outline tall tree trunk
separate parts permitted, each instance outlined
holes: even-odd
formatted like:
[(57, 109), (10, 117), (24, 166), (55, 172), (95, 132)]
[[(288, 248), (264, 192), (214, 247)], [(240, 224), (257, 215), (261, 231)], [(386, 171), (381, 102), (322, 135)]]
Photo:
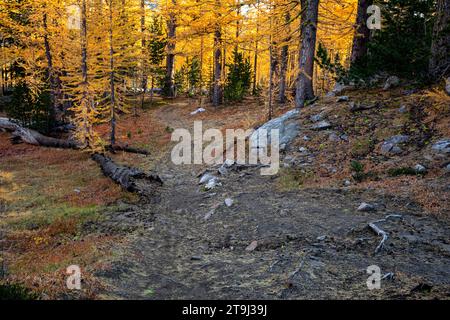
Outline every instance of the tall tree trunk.
[[(167, 47), (166, 64), (165, 87), (165, 94), (169, 97), (175, 97), (174, 71), (175, 55), (174, 53), (176, 44), (175, 45), (176, 31), (176, 20), (175, 13), (171, 12), (169, 15), (169, 20), (167, 21), (168, 37)], [(172, 4), (175, 6), (176, 4), (176, 0), (172, 0)]]
[[(220, 24), (219, 19), (221, 14), (217, 13), (216, 19), (216, 23), (214, 35), (214, 59), (213, 63), (214, 69), (213, 90), (213, 94), (212, 101), (214, 106), (218, 106), (218, 105), (222, 104), (223, 97), (222, 80), (222, 36)], [(220, 0), (215, 1), (216, 6), (216, 10), (219, 10), (221, 6)]]
[(115, 70), (114, 57), (113, 34), (113, 0), (109, 0), (109, 38), (110, 72), (110, 99), (111, 107), (110, 105), (111, 119), (110, 121), (111, 123), (110, 142), (111, 146), (114, 146), (116, 141), (115, 137), (116, 125), (116, 114), (115, 109), (116, 105), (115, 90)]
[(146, 0), (141, 0), (140, 7), (141, 5), (141, 22), (140, 20), (141, 26), (141, 52), (142, 56), (141, 65), (142, 71), (141, 90), (142, 88), (141, 100), (140, 105), (142, 110), (144, 106), (145, 95), (146, 95), (148, 79), (147, 72), (146, 41), (145, 33), (146, 29), (145, 24), (146, 20), (145, 1)]
[(358, 0), (358, 4), (356, 22), (355, 28), (356, 26), (355, 34), (353, 40), (351, 56), (351, 63), (354, 63), (367, 54), (367, 46), (369, 39), (370, 35), (370, 31), (366, 24), (368, 19), (367, 8), (372, 4), (372, 0)]
[(222, 61), (221, 54), (222, 56), (221, 41), (221, 31), (219, 26), (217, 26), (214, 35), (214, 73), (213, 96), (213, 105), (216, 106), (221, 105), (223, 96), (222, 87)]
[(314, 98), (313, 85), (313, 79), (314, 59), (316, 40), (319, 0), (301, 0), (302, 7), (301, 24), (301, 47), (299, 53), (299, 71), (296, 90), (295, 104), (296, 108), (300, 108), (304, 106), (305, 102)]
[(438, 80), (442, 77), (450, 76), (450, 0), (437, 0), (437, 14), (435, 24), (434, 23), (433, 36), (431, 50), (431, 56), (429, 66), (429, 71), (430, 75), (434, 80)]
[[(281, 50), (280, 72), (279, 87), (279, 92), (278, 99), (279, 103), (285, 103), (286, 101), (286, 76), (288, 65), (288, 58), (289, 48), (288, 43), (290, 40), (290, 36), (289, 36), (284, 39), (284, 43)], [(288, 34), (290, 34), (290, 26), (289, 28), (290, 20), (290, 14), (288, 11), (285, 15), (285, 21)]]
[(258, 48), (259, 42), (258, 44), (259, 24), (259, 0), (257, 0), (256, 4), (257, 6), (256, 26), (255, 46), (254, 56), (254, 60), (253, 65), (254, 63), (253, 79), (253, 83), (252, 94), (256, 96), (257, 90), (257, 74), (258, 52)]
[(48, 31), (47, 14), (46, 11), (43, 15), (44, 40), (44, 44), (47, 63), (47, 69), (48, 77), (50, 85), (50, 91), (53, 107), (54, 115), (55, 119), (59, 120), (62, 116), (61, 111), (59, 108), (59, 101), (61, 89), (61, 82), (57, 73), (55, 72), (53, 64), (53, 58), (51, 50), (48, 35)]

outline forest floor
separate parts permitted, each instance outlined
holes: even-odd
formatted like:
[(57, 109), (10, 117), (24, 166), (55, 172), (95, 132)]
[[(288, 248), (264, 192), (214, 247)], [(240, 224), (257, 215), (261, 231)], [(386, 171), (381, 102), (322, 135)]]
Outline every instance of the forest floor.
[[(123, 191), (104, 177), (88, 155), (77, 151), (57, 150), (23, 145), (10, 145), (8, 134), (0, 134), (0, 215), (5, 281), (22, 283), (40, 293), (42, 298), (197, 299), (294, 299), (327, 298), (426, 299), (450, 297), (450, 176), (445, 170), (448, 158), (434, 157), (429, 146), (439, 138), (450, 137), (449, 98), (436, 91), (430, 90), (407, 93), (399, 88), (387, 92), (379, 90), (346, 92), (350, 101), (381, 102), (382, 107), (353, 113), (347, 108), (348, 102), (337, 103), (336, 98), (325, 98), (301, 111), (301, 133), (282, 155), (283, 166), (276, 176), (261, 176), (259, 169), (250, 167), (231, 171), (220, 179), (222, 185), (208, 192), (197, 183), (206, 166), (176, 166), (170, 160), (170, 134), (174, 128), (192, 129), (194, 120), (203, 120), (203, 128), (249, 128), (265, 122), (265, 103), (252, 98), (238, 104), (215, 109), (206, 105), (206, 112), (190, 115), (199, 105), (194, 99), (158, 100), (156, 106), (141, 111), (138, 118), (127, 116), (119, 122), (119, 140), (151, 150), (150, 157), (118, 153), (113, 156), (115, 161), (157, 171), (165, 183), (149, 202)], [(380, 154), (379, 149), (383, 140), (395, 134), (408, 134), (411, 138), (400, 154), (389, 156)], [(65, 268), (72, 264), (80, 265), (83, 273), (83, 290), (76, 292), (65, 289)], [(376, 224), (390, 235), (381, 252), (374, 253), (380, 239), (367, 225), (390, 214), (399, 214), (403, 217)], [(367, 289), (367, 267), (378, 265), (384, 278), (379, 289)], [(332, 124), (332, 130), (313, 131), (311, 117), (318, 114)], [(418, 163), (428, 167), (427, 174), (405, 175), (409, 170), (402, 170)], [(356, 210), (362, 201), (373, 204), (377, 210), (366, 212)], [(329, 139), (332, 133), (345, 134), (349, 139)], [(276, 108), (276, 115), (291, 109), (286, 106)], [(234, 200), (230, 208), (223, 203), (226, 197)], [(403, 105), (407, 111), (397, 111)]]

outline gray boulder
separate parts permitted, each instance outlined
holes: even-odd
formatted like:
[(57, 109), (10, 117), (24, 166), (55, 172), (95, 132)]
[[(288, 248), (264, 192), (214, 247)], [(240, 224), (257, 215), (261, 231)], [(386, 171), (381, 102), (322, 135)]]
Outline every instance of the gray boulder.
[(388, 77), (384, 85), (383, 90), (387, 90), (394, 87), (398, 86), (400, 83), (400, 79), (396, 76), (392, 76)]
[(438, 153), (445, 154), (450, 154), (450, 138), (446, 138), (441, 140), (440, 140), (433, 144), (432, 146), (432, 150)]
[(347, 86), (341, 83), (337, 82), (332, 90), (325, 95), (328, 97), (333, 97), (339, 94), (344, 90), (348, 87)]
[(357, 209), (358, 211), (365, 212), (375, 211), (376, 210), (375, 206), (364, 202), (363, 201)]
[[(271, 143), (270, 138), (270, 132), (274, 129), (278, 129), (279, 133), (280, 145), (284, 144), (285, 145), (289, 144), (298, 134), (300, 130), (300, 127), (298, 119), (299, 114), (299, 110), (293, 109), (281, 116), (273, 119), (267, 122), (253, 132), (249, 139), (251, 148), (267, 148), (267, 145)], [(263, 135), (267, 135), (267, 143), (260, 139)]]
[(414, 167), (414, 171), (417, 173), (426, 173), (427, 170), (426, 167), (420, 164), (416, 164)]
[(316, 130), (324, 130), (329, 129), (333, 126), (327, 121), (323, 120), (315, 124), (311, 127), (311, 129)]

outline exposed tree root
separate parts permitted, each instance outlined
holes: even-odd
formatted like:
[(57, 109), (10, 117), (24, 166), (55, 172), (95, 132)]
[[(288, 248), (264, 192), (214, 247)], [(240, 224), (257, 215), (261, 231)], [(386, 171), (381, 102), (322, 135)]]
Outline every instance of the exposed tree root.
[(153, 193), (157, 187), (162, 185), (163, 183), (159, 176), (155, 174), (148, 174), (136, 168), (116, 164), (114, 161), (105, 155), (96, 153), (92, 155), (92, 159), (99, 164), (104, 174), (109, 177), (115, 182), (122, 186), (125, 190), (143, 195), (149, 195)]
[(382, 219), (372, 222), (368, 224), (371, 230), (372, 230), (378, 235), (382, 237), (382, 238), (379, 244), (376, 248), (375, 250), (375, 254), (379, 252), (384, 246), (385, 241), (388, 239), (388, 234), (382, 229), (377, 226), (376, 223), (379, 223), (384, 222), (391, 218), (402, 218), (402, 215), (391, 214)]
[(75, 141), (59, 139), (42, 135), (42, 134), (36, 131), (31, 129), (25, 128), (14, 122), (6, 118), (0, 118), (0, 129), (12, 132), (12, 140), (17, 142), (18, 141), (23, 141), (29, 144), (41, 146), (51, 147), (58, 148), (69, 148), (76, 149), (80, 147)]

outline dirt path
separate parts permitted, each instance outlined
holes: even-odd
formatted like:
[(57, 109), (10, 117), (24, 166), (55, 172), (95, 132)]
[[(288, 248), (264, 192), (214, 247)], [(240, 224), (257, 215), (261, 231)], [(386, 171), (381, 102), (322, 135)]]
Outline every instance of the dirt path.
[[(198, 184), (197, 174), (203, 168), (172, 165), (168, 153), (156, 167), (166, 183), (154, 202), (131, 207), (110, 214), (103, 227), (120, 228), (125, 231), (134, 230), (128, 246), (117, 248), (118, 258), (110, 270), (97, 274), (110, 285), (104, 295), (110, 298), (139, 299), (233, 299), (388, 298), (450, 298), (450, 229), (448, 225), (422, 213), (420, 209), (406, 199), (399, 199), (372, 191), (360, 192), (347, 189), (325, 190), (300, 189), (294, 192), (280, 192), (277, 177), (263, 177), (255, 167), (231, 172), (221, 180), (223, 185), (210, 192), (203, 191)], [(164, 124), (174, 128), (184, 126), (192, 127), (193, 118), (188, 113), (194, 107), (183, 104), (174, 104), (155, 111), (155, 116)], [(389, 235), (385, 250), (373, 254), (381, 238), (367, 227), (368, 223), (395, 213), (404, 218), (379, 224)], [(381, 290), (368, 290), (366, 281), (369, 276), (366, 271), (369, 265), (379, 265), (382, 275), (393, 273), (393, 278), (388, 276), (381, 281)], [(374, 212), (360, 212), (355, 210), (362, 201), (378, 204), (379, 209)], [(224, 199), (229, 197), (235, 201), (231, 207), (224, 205)], [(258, 242), (255, 250), (245, 250), (253, 240)], [(204, 122), (205, 127), (222, 125), (216, 121)]]

